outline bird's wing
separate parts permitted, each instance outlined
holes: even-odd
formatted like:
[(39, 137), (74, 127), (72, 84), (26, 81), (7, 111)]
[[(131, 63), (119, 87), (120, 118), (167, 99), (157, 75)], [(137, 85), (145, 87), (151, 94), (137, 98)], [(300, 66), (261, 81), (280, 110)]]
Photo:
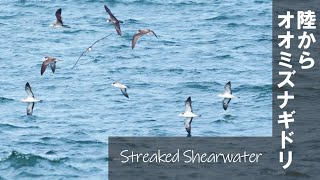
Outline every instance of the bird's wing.
[(135, 45), (140, 37), (142, 36), (142, 33), (140, 32), (136, 34), (135, 34), (132, 39), (132, 50), (135, 46)]
[(61, 15), (61, 11), (62, 11), (60, 7), (56, 12), (55, 15), (58, 23), (61, 23), (63, 26), (62, 16)]
[(150, 31), (154, 36), (158, 37), (155, 33), (154, 31), (150, 30)]
[(224, 90), (225, 88), (225, 93), (232, 94), (231, 86), (231, 82), (230, 81), (225, 85)]
[(192, 97), (188, 97), (188, 98), (185, 103), (185, 109), (186, 107), (185, 111), (188, 112), (192, 112), (191, 98)]
[(41, 68), (41, 74), (42, 76), (45, 71), (47, 67), (47, 65), (51, 63), (54, 59), (48, 58), (46, 59), (48, 60), (43, 61)]
[(129, 98), (128, 94), (126, 90), (126, 88), (121, 88), (121, 91), (122, 93), (125, 97)]
[(56, 62), (54, 60), (51, 64), (50, 62), (50, 66), (53, 73), (55, 72), (56, 66)]
[(121, 37), (122, 33), (120, 28), (120, 24), (119, 21), (116, 21), (115, 25), (114, 23), (115, 27), (115, 28), (119, 36), (120, 35)]
[(224, 98), (223, 102), (223, 106), (224, 110), (227, 110), (229, 102), (231, 101), (231, 98)]
[(190, 118), (186, 118), (185, 121), (185, 128), (189, 135), (190, 133), (191, 135), (191, 123), (193, 118), (192, 117)]
[(34, 95), (31, 89), (31, 87), (29, 83), (27, 82), (25, 86), (25, 90), (27, 94), (28, 97), (34, 97)]
[(34, 106), (35, 103), (33, 101), (32, 103), (28, 103), (27, 108), (27, 115), (32, 115)]
[(76, 65), (82, 56), (88, 51), (89, 51), (89, 48), (91, 48), (98, 42), (110, 36), (112, 33), (110, 33), (110, 34), (104, 37), (97, 40), (90, 46), (84, 51), (81, 53), (81, 54), (72, 68), (73, 69)]
[(88, 48), (84, 51), (83, 51), (79, 57), (76, 62), (73, 66), (72, 69), (74, 68), (80, 59), (89, 49), (90, 47), (91, 49), (91, 46)]
[(109, 15), (111, 19), (117, 21), (117, 20), (110, 10), (105, 4), (104, 7), (106, 11)]

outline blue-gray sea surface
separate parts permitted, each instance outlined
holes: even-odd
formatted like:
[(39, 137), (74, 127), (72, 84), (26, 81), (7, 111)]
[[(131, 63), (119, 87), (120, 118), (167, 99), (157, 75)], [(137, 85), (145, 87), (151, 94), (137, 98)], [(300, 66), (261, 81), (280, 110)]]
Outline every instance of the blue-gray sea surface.
[[(271, 110), (271, 26), (271, 0), (210, 0), (122, 0), (100, 1), (89, 0), (75, 1), (27, 0), (23, 1), (5, 0), (0, 3), (0, 179), (34, 178), (45, 179), (65, 179), (76, 178), (107, 179), (108, 147), (107, 136), (186, 136), (183, 118), (178, 117), (179, 113), (184, 111), (184, 103), (188, 96), (192, 97), (194, 112), (203, 116), (192, 121), (192, 136), (271, 136), (272, 131)], [(35, 104), (33, 116), (26, 116), (26, 104), (19, 101), (27, 96), (24, 88), (26, 81), (30, 83), (36, 98), (44, 100)], [(222, 109), (222, 100), (219, 96), (228, 80), (232, 83), (233, 93), (241, 98), (231, 100), (227, 112)], [(65, 61), (57, 62), (57, 68), (54, 74), (49, 69), (40, 77), (40, 69), (43, 56), (53, 56)], [(121, 25), (123, 33), (121, 37), (117, 35), (112, 24), (105, 23), (108, 16), (103, 7), (105, 3), (117, 18), (123, 21)], [(151, 28), (159, 37), (143, 36), (137, 43), (135, 49), (131, 50), (131, 39), (138, 29)], [(49, 26), (55, 21), (55, 10), (62, 8), (63, 21), (72, 28), (53, 28)], [(74, 69), (71, 68), (81, 53), (96, 40), (111, 33), (113, 35), (96, 44), (91, 52), (85, 54)], [(110, 85), (115, 79), (129, 86), (129, 99), (123, 96), (120, 90)]]

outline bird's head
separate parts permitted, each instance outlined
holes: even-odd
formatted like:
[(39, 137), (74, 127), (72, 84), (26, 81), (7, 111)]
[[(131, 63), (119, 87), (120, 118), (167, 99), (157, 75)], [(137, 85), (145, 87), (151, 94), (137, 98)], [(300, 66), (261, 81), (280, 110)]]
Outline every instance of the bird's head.
[(184, 114), (184, 112), (182, 112), (178, 115), (181, 116), (185, 115)]

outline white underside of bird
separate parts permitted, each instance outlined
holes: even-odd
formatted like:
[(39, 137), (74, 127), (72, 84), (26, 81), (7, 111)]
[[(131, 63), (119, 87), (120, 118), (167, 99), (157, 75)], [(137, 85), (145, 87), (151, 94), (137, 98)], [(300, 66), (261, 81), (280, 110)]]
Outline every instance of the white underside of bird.
[(200, 115), (195, 114), (191, 112), (186, 112), (184, 113), (180, 113), (179, 116), (188, 118), (195, 117), (199, 117)]
[(39, 102), (42, 100), (38, 100), (32, 97), (26, 97), (26, 98), (21, 100), (21, 102), (28, 103)]
[(114, 84), (110, 84), (113, 86), (121, 89), (124, 89), (129, 88), (127, 86), (119, 83), (112, 83)]
[(50, 25), (50, 27), (59, 28), (63, 28), (63, 25), (60, 23), (54, 23)]
[(34, 96), (33, 92), (32, 92), (30, 84), (27, 82), (25, 86), (25, 90), (27, 94), (27, 97), (26, 98), (21, 100), (21, 102), (29, 103), (27, 105), (27, 115), (32, 115), (34, 106), (35, 104), (35, 102), (39, 102), (40, 100), (35, 99)]
[(129, 98), (129, 96), (127, 92), (127, 88), (129, 88), (127, 86), (118, 82), (115, 82), (111, 84), (113, 86), (120, 89), (122, 93), (125, 97)]
[(185, 123), (184, 121), (186, 131), (188, 132), (188, 135), (191, 135), (191, 124), (194, 117), (200, 117), (200, 115), (194, 114), (192, 110), (191, 99), (191, 97), (188, 97), (185, 103), (185, 112), (180, 113), (179, 116), (181, 117), (185, 117)]
[(229, 98), (233, 99), (234, 98), (238, 98), (238, 97), (228, 93), (223, 93), (225, 94), (220, 94), (217, 96), (225, 98)]

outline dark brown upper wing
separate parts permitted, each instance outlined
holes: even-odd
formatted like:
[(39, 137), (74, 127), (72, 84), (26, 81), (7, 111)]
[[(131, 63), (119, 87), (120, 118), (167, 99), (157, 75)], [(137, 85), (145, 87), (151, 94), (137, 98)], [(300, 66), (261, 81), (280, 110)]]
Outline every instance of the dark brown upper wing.
[(63, 24), (62, 19), (61, 13), (62, 9), (60, 8), (56, 11), (55, 15), (56, 15), (57, 22), (61, 23), (62, 24)]
[(155, 33), (154, 31), (150, 30), (150, 31), (154, 36), (158, 37)]
[(47, 58), (47, 60), (43, 61), (41, 68), (41, 74), (42, 76), (45, 71), (48, 65), (49, 64), (55, 59), (53, 58)]
[(104, 7), (107, 13), (109, 14), (110, 18), (117, 21), (117, 20), (110, 10), (105, 4)]
[(140, 37), (142, 36), (142, 35), (141, 31), (140, 33), (138, 33), (133, 36), (132, 43), (132, 50), (135, 46), (135, 45)]
[(73, 66), (72, 69), (74, 68), (82, 56), (88, 51), (89, 51), (89, 49), (93, 47), (96, 43), (110, 36), (111, 35), (113, 34), (111, 32), (110, 34), (96, 41), (84, 51), (83, 51), (79, 57), (76, 62)]
[(121, 37), (122, 33), (120, 28), (120, 24), (119, 21), (116, 21), (115, 26), (115, 28), (119, 36), (120, 35)]

